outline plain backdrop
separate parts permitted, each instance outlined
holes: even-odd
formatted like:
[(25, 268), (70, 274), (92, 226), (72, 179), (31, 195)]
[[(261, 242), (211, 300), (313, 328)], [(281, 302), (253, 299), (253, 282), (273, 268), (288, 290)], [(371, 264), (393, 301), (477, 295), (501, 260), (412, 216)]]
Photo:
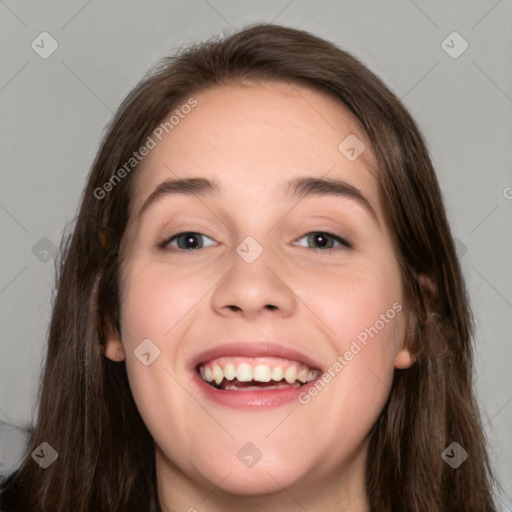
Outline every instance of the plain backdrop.
[(512, 350), (512, 68), (512, 4), (510, 0), (455, 1), (395, 0), (391, 1), (235, 0), (146, 1), (4, 1), (0, 1), (1, 64), (0, 71), (0, 138), (2, 185), (0, 196), (1, 261), (0, 282), (1, 338), (0, 388), (0, 473), (6, 475), (18, 465), (27, 429), (36, 411), (37, 387), (43, 361), (54, 280), (54, 261), (64, 228), (74, 219), (81, 192), (106, 125), (125, 96), (157, 61), (187, 45), (258, 22), (271, 22), (302, 29), (327, 39), (361, 59), (404, 101), (426, 137), (436, 169), (469, 291), (477, 327), (476, 390), (492, 461), (503, 486), (501, 510), (512, 510), (512, 379), (510, 369)]

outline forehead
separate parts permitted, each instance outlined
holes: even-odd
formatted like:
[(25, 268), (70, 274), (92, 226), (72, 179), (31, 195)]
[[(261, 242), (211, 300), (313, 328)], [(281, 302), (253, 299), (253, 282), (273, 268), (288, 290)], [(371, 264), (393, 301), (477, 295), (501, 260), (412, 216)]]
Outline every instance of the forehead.
[[(367, 197), (378, 206), (378, 197), (371, 146), (363, 129), (353, 114), (334, 96), (311, 88), (279, 82), (245, 82), (212, 87), (193, 96), (198, 103), (188, 114), (180, 116), (179, 121), (173, 125), (145, 158), (136, 176), (132, 211), (137, 212), (151, 192), (162, 182), (171, 179), (205, 177), (221, 184), (221, 193), (253, 201), (268, 198), (278, 199), (284, 192), (283, 183), (297, 177), (312, 176), (342, 179), (358, 189), (364, 189)], [(345, 140), (360, 142), (366, 148), (354, 161), (339, 149), (346, 148)]]

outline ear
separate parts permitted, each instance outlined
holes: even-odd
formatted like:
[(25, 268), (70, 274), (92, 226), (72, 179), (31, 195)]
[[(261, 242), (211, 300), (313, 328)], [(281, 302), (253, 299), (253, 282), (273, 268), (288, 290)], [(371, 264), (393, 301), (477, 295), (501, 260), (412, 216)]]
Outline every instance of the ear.
[[(416, 335), (418, 331), (418, 320), (412, 312), (407, 312), (407, 321), (406, 333), (402, 346), (395, 356), (394, 366), (399, 369), (405, 369), (410, 367), (415, 362), (418, 351)], [(435, 283), (430, 277), (425, 274), (420, 274), (419, 277), (420, 292), (422, 301), (427, 312), (435, 310), (437, 302), (437, 287)]]
[(407, 325), (406, 326), (406, 331), (402, 345), (402, 346), (395, 355), (394, 363), (394, 367), (398, 369), (406, 369), (413, 365), (416, 360), (413, 350), (414, 344), (415, 325), (416, 321), (413, 316), (412, 313), (408, 312), (406, 318)]
[(119, 362), (124, 360), (126, 356), (121, 340), (120, 332), (113, 327), (113, 323), (110, 319), (106, 319), (105, 322), (106, 326), (105, 331), (104, 350), (103, 351), (105, 356), (109, 359), (113, 361)]

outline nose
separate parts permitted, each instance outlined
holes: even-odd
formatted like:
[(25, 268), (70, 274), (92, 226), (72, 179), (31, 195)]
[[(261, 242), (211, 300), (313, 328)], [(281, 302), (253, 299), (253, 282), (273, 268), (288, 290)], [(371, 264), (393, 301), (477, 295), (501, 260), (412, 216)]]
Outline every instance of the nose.
[(298, 298), (289, 283), (290, 279), (274, 260), (269, 262), (268, 254), (264, 253), (250, 264), (237, 256), (238, 261), (234, 260), (234, 265), (216, 285), (211, 297), (211, 307), (219, 314), (226, 316), (238, 315), (247, 319), (254, 319), (262, 315), (266, 317), (270, 314), (274, 317), (286, 318), (292, 315), (297, 305)]

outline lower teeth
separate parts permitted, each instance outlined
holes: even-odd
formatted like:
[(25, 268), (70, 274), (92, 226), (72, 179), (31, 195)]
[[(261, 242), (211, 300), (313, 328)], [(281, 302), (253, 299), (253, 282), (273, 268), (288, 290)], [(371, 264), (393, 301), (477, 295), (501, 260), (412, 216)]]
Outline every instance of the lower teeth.
[(296, 381), (292, 384), (284, 382), (264, 383), (259, 383), (262, 385), (252, 385), (249, 383), (240, 383), (232, 381), (223, 381), (218, 385), (214, 382), (207, 383), (209, 384), (217, 389), (226, 390), (244, 391), (259, 390), (265, 389), (268, 390), (276, 389), (297, 388), (302, 385), (300, 382)]

